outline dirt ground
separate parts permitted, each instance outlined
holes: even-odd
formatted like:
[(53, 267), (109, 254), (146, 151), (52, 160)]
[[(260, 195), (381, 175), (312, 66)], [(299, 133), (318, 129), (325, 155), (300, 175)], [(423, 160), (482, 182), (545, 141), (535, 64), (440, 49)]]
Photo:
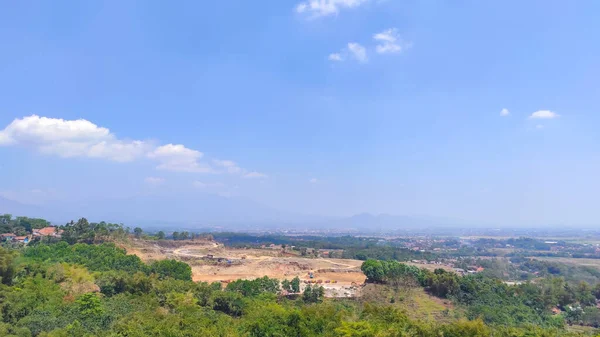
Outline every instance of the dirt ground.
[[(192, 269), (192, 276), (194, 281), (214, 282), (225, 282), (241, 279), (252, 279), (265, 276), (273, 278), (290, 280), (297, 276), (303, 281), (320, 281), (325, 290), (328, 297), (349, 297), (356, 296), (360, 288), (356, 285), (364, 284), (366, 278), (360, 270), (362, 261), (358, 260), (322, 258), (305, 258), (282, 252), (278, 250), (264, 249), (238, 249), (228, 248), (211, 241), (184, 241), (180, 242), (166, 241), (155, 242), (147, 241), (135, 241), (131, 246), (125, 247), (129, 254), (137, 255), (146, 262), (170, 258), (180, 260), (189, 264)], [(308, 274), (313, 272), (313, 278)]]

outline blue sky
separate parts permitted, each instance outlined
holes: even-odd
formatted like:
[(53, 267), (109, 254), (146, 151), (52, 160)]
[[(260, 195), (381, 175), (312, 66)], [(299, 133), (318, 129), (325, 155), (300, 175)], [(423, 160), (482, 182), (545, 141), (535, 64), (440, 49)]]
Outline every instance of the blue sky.
[(39, 205), (54, 201), (153, 194), (182, 197), (204, 193), (251, 199), (277, 209), (320, 215), (349, 215), (361, 212), (440, 216), (504, 225), (525, 224), (598, 225), (597, 196), (600, 186), (600, 114), (599, 2), (593, 1), (430, 1), (326, 0), (310, 2), (280, 1), (181, 1), (171, 5), (161, 1), (12, 2), (0, 5), (0, 157), (0, 196)]

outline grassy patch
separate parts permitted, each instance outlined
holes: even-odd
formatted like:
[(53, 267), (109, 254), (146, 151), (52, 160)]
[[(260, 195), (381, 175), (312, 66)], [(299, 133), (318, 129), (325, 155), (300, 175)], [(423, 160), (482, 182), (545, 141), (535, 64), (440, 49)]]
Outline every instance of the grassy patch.
[(428, 294), (420, 287), (395, 287), (384, 285), (369, 284), (363, 287), (361, 301), (376, 303), (388, 303), (391, 305), (396, 306), (404, 310), (410, 318), (414, 319), (427, 320), (439, 322), (448, 322), (453, 321), (463, 316), (462, 311), (457, 309), (452, 305), (451, 301), (437, 298)]

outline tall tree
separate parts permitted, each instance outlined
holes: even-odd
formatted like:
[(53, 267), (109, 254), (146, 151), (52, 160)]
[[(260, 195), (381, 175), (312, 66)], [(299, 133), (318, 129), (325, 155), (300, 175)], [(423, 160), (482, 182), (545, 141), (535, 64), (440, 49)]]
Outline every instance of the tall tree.
[(4, 215), (0, 215), (0, 224), (8, 224), (10, 223), (12, 219), (12, 215), (10, 214), (2, 214)]
[(293, 278), (290, 284), (292, 292), (297, 293), (301, 292), (300, 291), (300, 280), (298, 276), (294, 277), (296, 278)]
[(11, 284), (15, 271), (14, 267), (13, 262), (15, 256), (14, 252), (0, 247), (0, 284), (7, 284), (7, 285)]

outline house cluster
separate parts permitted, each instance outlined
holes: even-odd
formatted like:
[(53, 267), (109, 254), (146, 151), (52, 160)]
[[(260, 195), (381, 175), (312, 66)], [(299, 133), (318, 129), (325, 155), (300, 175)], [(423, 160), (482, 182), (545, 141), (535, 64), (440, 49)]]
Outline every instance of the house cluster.
[(0, 235), (0, 241), (5, 242), (15, 242), (28, 243), (30, 239), (30, 236), (17, 236), (16, 234), (12, 233), (3, 233), (1, 234)]
[(439, 261), (433, 260), (411, 260), (411, 262), (415, 264), (430, 265), (445, 266), (449, 267), (453, 267), (454, 266), (456, 261), (454, 260)]
[(411, 250), (417, 252), (421, 252), (432, 251), (439, 252), (456, 251), (460, 244), (458, 241), (450, 241), (446, 239), (435, 239), (425, 237), (427, 238), (411, 239), (404, 239), (398, 242), (400, 246)]
[(59, 229), (57, 228), (59, 227), (49, 226), (51, 227), (47, 227), (39, 229), (34, 229), (32, 235), (35, 237), (45, 237), (43, 236), (50, 237), (55, 237), (60, 238), (62, 233), (63, 233), (63, 230)]
[(460, 268), (454, 268), (454, 272), (458, 274), (463, 276), (469, 274), (474, 274), (479, 273), (485, 270), (483, 267), (479, 266), (469, 266), (467, 270)]
[(56, 227), (50, 226), (52, 227), (47, 227), (39, 229), (34, 229), (31, 235), (19, 236), (13, 233), (4, 233), (0, 234), (0, 242), (17, 242), (25, 244), (29, 243), (30, 240), (35, 237), (55, 237), (60, 238), (63, 231)]

